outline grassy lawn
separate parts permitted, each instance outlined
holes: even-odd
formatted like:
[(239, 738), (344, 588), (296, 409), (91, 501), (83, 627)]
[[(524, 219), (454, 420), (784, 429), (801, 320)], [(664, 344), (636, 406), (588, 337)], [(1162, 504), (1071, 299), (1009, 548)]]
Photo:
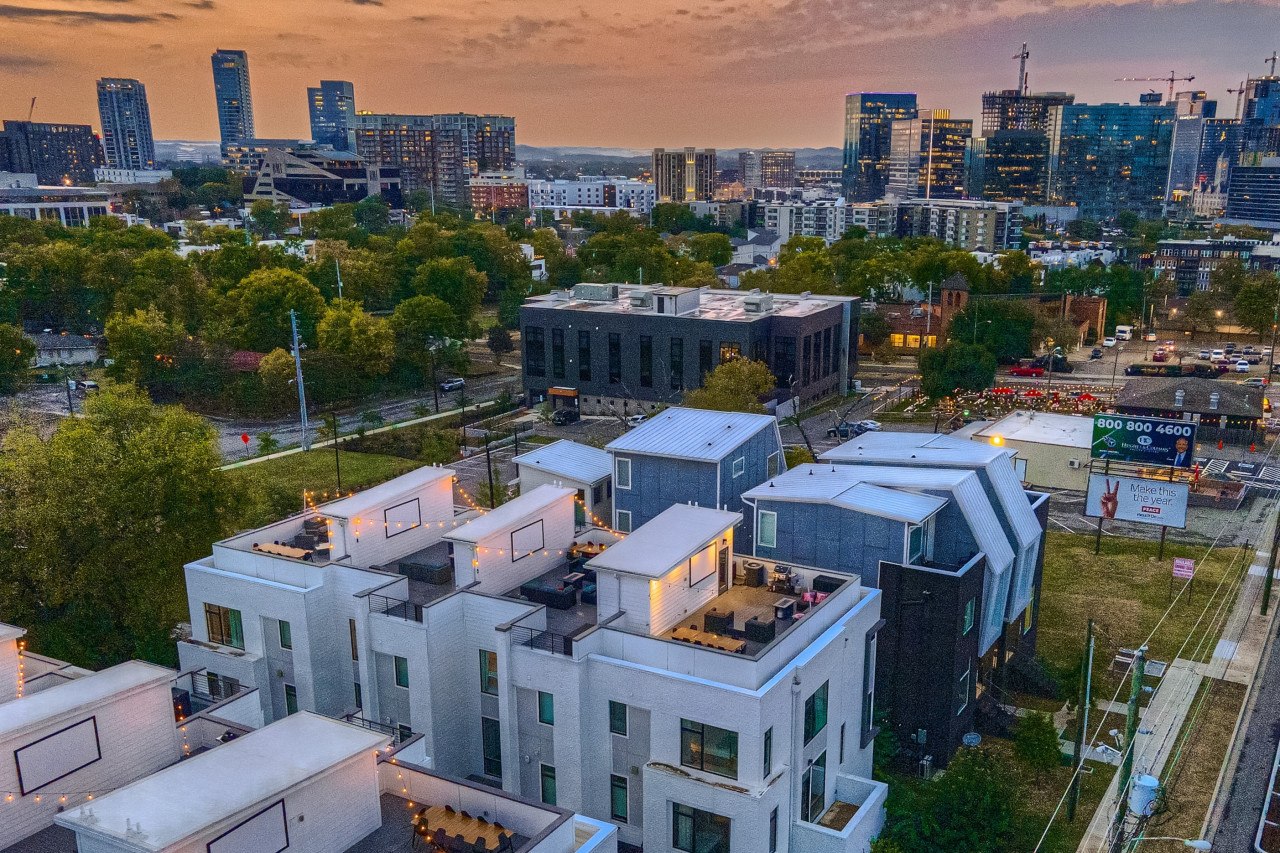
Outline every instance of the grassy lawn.
[[(1042, 773), (1028, 769), (1014, 757), (1012, 741), (985, 736), (981, 746), (1001, 758), (1002, 764), (1014, 771), (1020, 782), (1020, 804), (1027, 819), (1028, 831), (1033, 837), (1023, 839), (1028, 851), (1032, 849), (1057, 806), (1071, 778), (1072, 768), (1065, 764)], [(1082, 774), (1080, 796), (1074, 823), (1067, 821), (1065, 804), (1055, 820), (1042, 848), (1042, 853), (1069, 853), (1075, 851), (1093, 814), (1104, 795), (1114, 769), (1106, 765), (1089, 762), (1086, 766), (1095, 768), (1095, 772)]]
[[(332, 498), (337, 492), (334, 451), (330, 447), (308, 451), (229, 470), (227, 475), (242, 484), (248, 495), (247, 505), (237, 526), (244, 528), (259, 526), (302, 510), (302, 491), (313, 491), (317, 502)], [(419, 467), (421, 463), (395, 456), (339, 451), (343, 492), (355, 491), (381, 483)]]
[[(1120, 671), (1109, 666), (1119, 647), (1134, 648), (1160, 623), (1149, 644), (1148, 659), (1172, 662), (1190, 631), (1193, 638), (1180, 653), (1183, 658), (1205, 661), (1211, 656), (1219, 632), (1214, 619), (1222, 595), (1235, 592), (1229, 581), (1216, 589), (1225, 575), (1236, 578), (1242, 559), (1249, 559), (1239, 548), (1217, 549), (1205, 560), (1206, 547), (1167, 544), (1163, 562), (1156, 562), (1159, 543), (1104, 536), (1100, 555), (1093, 555), (1094, 537), (1049, 531), (1045, 559), (1037, 648), (1040, 656), (1059, 671), (1079, 666), (1087, 620), (1095, 619), (1094, 694), (1108, 699), (1119, 683)], [(1160, 619), (1169, 605), (1172, 558), (1188, 556), (1197, 560), (1197, 574), (1193, 594), (1185, 594), (1162, 623)], [(1218, 593), (1201, 624), (1192, 629), (1214, 591)], [(1174, 595), (1185, 582), (1177, 581)]]

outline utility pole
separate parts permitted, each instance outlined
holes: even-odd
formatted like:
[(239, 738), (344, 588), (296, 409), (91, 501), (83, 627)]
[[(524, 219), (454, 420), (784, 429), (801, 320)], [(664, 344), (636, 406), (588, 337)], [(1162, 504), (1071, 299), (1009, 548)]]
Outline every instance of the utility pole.
[(65, 365), (63, 365), (63, 374), (65, 389), (66, 391), (69, 415), (73, 416), (74, 414), (73, 400), (69, 378), (69, 368)]
[(342, 293), (343, 285), (340, 274), (339, 262), (336, 257), (334, 260), (335, 266), (335, 272), (337, 279), (338, 298), (340, 301), (343, 297)]
[(490, 508), (493, 509), (496, 505), (496, 497), (494, 489), (493, 471), (491, 457), (488, 430), (485, 430), (485, 444), (486, 464), (488, 479)]
[(1267, 572), (1264, 578), (1260, 615), (1267, 616), (1273, 582), (1273, 578), (1277, 560), (1277, 550), (1280, 550), (1280, 515), (1278, 515), (1268, 562)]
[(339, 421), (335, 412), (331, 411), (329, 416), (333, 435), (333, 445), (335, 457), (335, 463), (338, 493), (341, 497), (341, 481), (340, 456), (338, 447), (339, 425)]
[(1135, 656), (1130, 698), (1128, 704), (1123, 757), (1117, 781), (1117, 794), (1119, 801), (1115, 823), (1116, 838), (1120, 839), (1127, 808), (1126, 793), (1131, 779), (1136, 748), (1135, 740), (1138, 726), (1138, 707), (1144, 679), (1146, 645), (1138, 649)]
[(292, 338), (292, 349), (295, 362), (295, 380), (297, 385), (300, 409), (300, 417), (302, 432), (302, 446), (305, 451), (309, 451), (310, 447), (309, 427), (299, 342), (296, 311), (291, 309), (290, 315)]
[(1067, 820), (1073, 823), (1079, 798), (1080, 782), (1080, 775), (1084, 765), (1083, 755), (1089, 712), (1094, 641), (1093, 635), (1094, 621), (1090, 619), (1087, 626), (1085, 653), (1082, 663), (1082, 675), (1078, 700), (1077, 719), (1077, 731), (1075, 740), (1074, 759), (1075, 770), (1071, 781), (1067, 804)]

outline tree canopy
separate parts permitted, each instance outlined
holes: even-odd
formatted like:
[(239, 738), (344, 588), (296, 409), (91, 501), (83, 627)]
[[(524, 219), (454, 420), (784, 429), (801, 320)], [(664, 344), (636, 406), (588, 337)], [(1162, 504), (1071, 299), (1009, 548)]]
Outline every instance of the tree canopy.
[(704, 378), (702, 388), (687, 391), (682, 402), (686, 407), (702, 409), (763, 413), (767, 410), (760, 400), (776, 388), (776, 379), (765, 363), (743, 358), (723, 362)]

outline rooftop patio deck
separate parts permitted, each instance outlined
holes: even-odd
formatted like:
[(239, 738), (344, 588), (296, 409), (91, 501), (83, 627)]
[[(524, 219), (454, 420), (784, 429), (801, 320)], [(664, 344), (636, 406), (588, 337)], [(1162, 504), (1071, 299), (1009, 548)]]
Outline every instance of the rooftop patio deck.
[[(349, 848), (345, 853), (408, 853), (417, 849), (432, 849), (415, 843), (416, 838), (411, 821), (416, 814), (430, 804), (407, 800), (391, 794), (382, 794), (381, 800), (382, 826)], [(530, 838), (517, 834), (512, 834), (510, 850), (519, 851), (529, 844)], [(37, 850), (30, 853), (44, 853)], [(488, 849), (496, 849), (491, 845)]]

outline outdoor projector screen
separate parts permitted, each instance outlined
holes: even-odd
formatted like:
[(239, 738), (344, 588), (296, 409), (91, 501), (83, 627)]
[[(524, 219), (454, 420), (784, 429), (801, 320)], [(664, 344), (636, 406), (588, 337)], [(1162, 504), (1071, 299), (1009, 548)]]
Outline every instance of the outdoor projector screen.
[(100, 760), (101, 756), (95, 717), (90, 718), (42, 738), (14, 751), (21, 794), (26, 795), (35, 792), (48, 785)]
[(386, 538), (391, 537), (417, 527), (421, 525), (421, 512), (418, 498), (387, 508), (384, 512), (384, 519), (386, 523)]
[(511, 557), (514, 562), (544, 548), (545, 543), (543, 519), (540, 519), (511, 533)]
[(285, 808), (282, 800), (267, 807), (207, 844), (207, 853), (279, 853), (289, 847)]

